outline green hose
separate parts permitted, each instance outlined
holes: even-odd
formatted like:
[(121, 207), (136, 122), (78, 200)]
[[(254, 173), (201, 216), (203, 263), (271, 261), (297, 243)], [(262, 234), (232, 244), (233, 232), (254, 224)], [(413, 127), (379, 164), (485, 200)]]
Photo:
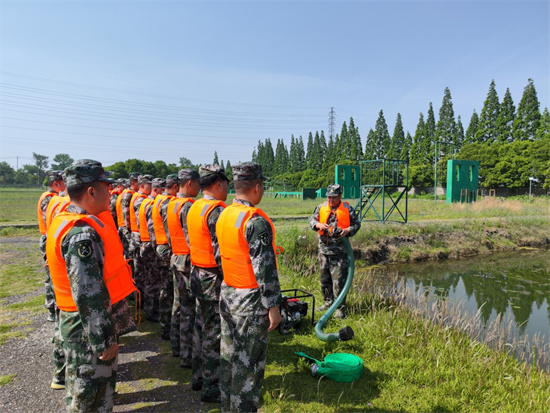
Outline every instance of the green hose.
[(354, 336), (353, 330), (348, 326), (342, 329), (337, 333), (326, 334), (322, 332), (323, 326), (326, 322), (345, 299), (353, 281), (354, 273), (354, 260), (353, 251), (348, 239), (348, 237), (343, 237), (342, 240), (346, 246), (349, 264), (348, 269), (348, 275), (344, 287), (336, 299), (327, 311), (316, 324), (315, 329), (315, 333), (318, 339), (322, 341), (329, 342), (338, 341), (336, 340), (344, 341), (351, 340)]

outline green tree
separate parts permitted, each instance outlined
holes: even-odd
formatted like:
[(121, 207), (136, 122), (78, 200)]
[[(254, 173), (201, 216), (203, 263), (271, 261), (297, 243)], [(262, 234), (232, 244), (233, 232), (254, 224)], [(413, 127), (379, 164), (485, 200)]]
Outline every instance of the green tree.
[(105, 168), (108, 172), (109, 171), (113, 172), (113, 178), (115, 179), (124, 178), (128, 178), (128, 171), (126, 168), (126, 164), (125, 162), (121, 162), (119, 161), (114, 164), (109, 166)]
[(265, 170), (267, 175), (274, 175), (275, 171), (275, 157), (273, 147), (270, 138), (266, 138), (264, 146), (264, 157), (263, 155), (264, 160), (262, 165), (264, 170)]
[(182, 169), (194, 169), (196, 168), (194, 164), (188, 158), (184, 157), (180, 157), (179, 160), (179, 167)]
[(455, 142), (457, 146), (457, 150), (459, 150), (463, 144), (465, 138), (464, 134), (465, 136), (463, 125), (461, 120), (461, 116), (460, 115), (457, 117), (456, 128)]
[(215, 150), (214, 155), (213, 163), (219, 165), (219, 161), (217, 151), (216, 152)]
[(539, 103), (533, 80), (528, 78), (528, 84), (524, 89), (523, 95), (517, 109), (517, 113), (513, 123), (513, 136), (515, 140), (534, 140), (536, 137), (536, 133), (539, 127), (541, 114), (540, 115)]
[(383, 114), (383, 110), (380, 110), (378, 118), (376, 122), (374, 133), (374, 146), (373, 159), (386, 159), (390, 146), (391, 139), (388, 130), (386, 122)]
[(6, 162), (0, 162), (0, 185), (6, 185), (13, 184), (15, 181), (15, 170)]
[(400, 160), (409, 160), (410, 153), (410, 149), (412, 145), (412, 137), (408, 131), (407, 132), (399, 157)]
[[(436, 125), (436, 139), (440, 141), (450, 142), (456, 144), (456, 124), (455, 120), (451, 94), (449, 89), (447, 86), (444, 91), (444, 95), (441, 107), (439, 113), (439, 119)], [(448, 155), (453, 152), (453, 147), (450, 145), (442, 145), (442, 151), (443, 155)]]
[(68, 154), (62, 153), (60, 154), (56, 154), (53, 159), (54, 163), (53, 162), (51, 166), (53, 170), (63, 170), (72, 164), (74, 161)]
[(349, 159), (357, 163), (363, 159), (363, 153), (361, 139), (358, 128), (354, 122), (353, 117), (350, 117), (349, 128), (348, 126), (348, 131), (350, 150), (350, 157)]
[(346, 123), (344, 120), (342, 127), (339, 137), (337, 151), (335, 155), (335, 162), (340, 163), (344, 160), (349, 158), (349, 138), (348, 134), (349, 134), (348, 128)]
[(306, 169), (307, 167), (309, 169), (313, 167), (314, 147), (313, 136), (311, 132), (310, 131), (308, 138), (307, 146), (306, 161)]
[(276, 149), (275, 158), (274, 162), (275, 168), (274, 175), (280, 175), (289, 172), (289, 156), (288, 151), (284, 143), (283, 139), (278, 139)]
[(479, 127), (479, 117), (477, 113), (474, 108), (473, 113), (471, 117), (470, 122), (466, 131), (464, 140), (463, 144), (468, 144), (472, 143), (476, 141), (475, 136), (477, 131)]
[(229, 160), (228, 160), (226, 164), (225, 170), (225, 174), (228, 178), (228, 179), (232, 180), (233, 174), (232, 170), (232, 166)]
[(498, 134), (498, 121), (500, 106), (494, 80), (492, 79), (486, 99), (479, 118), (479, 122), (477, 131), (475, 135), (475, 140), (479, 142), (486, 142), (490, 144), (496, 141)]
[(507, 88), (502, 102), (500, 106), (500, 111), (497, 120), (497, 126), (498, 132), (497, 141), (502, 142), (511, 142), (513, 139), (513, 126), (515, 115), (515, 107), (511, 95), (509, 88)]
[(49, 163), (49, 157), (44, 155), (36, 154), (38, 153), (33, 152), (33, 158), (35, 165), (37, 169), (36, 175), (37, 179), (37, 184), (40, 184), (44, 179), (46, 175), (46, 171), (48, 167)]
[(545, 139), (549, 139), (550, 137), (550, 114), (548, 108), (545, 108), (541, 117), (540, 122), (539, 128), (537, 132), (536, 140)]
[(397, 116), (393, 134), (391, 140), (390, 146), (387, 157), (389, 159), (400, 159), (401, 153), (405, 144), (405, 136), (400, 112)]

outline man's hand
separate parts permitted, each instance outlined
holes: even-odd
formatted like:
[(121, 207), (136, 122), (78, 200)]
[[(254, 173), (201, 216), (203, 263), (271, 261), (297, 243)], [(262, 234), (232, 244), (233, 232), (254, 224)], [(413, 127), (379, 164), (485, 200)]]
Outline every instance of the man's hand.
[(345, 228), (341, 230), (340, 237), (348, 236), (349, 235), (351, 231), (350, 227), (346, 228)]
[(269, 310), (268, 317), (269, 315), (270, 325), (268, 331), (269, 332), (275, 329), (279, 324), (281, 320), (281, 316), (279, 312), (279, 308), (277, 307), (271, 307)]
[(109, 360), (115, 357), (118, 353), (118, 343), (116, 343), (110, 347), (99, 355), (99, 359), (103, 361)]
[(319, 230), (324, 231), (328, 231), (330, 227), (330, 226), (325, 223), (319, 223), (317, 224), (316, 225), (316, 229)]

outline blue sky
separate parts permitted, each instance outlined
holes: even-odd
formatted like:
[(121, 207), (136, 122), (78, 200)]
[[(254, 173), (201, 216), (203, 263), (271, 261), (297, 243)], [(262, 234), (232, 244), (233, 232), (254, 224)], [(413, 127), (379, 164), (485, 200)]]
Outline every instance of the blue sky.
[(141, 1), (1, 1), (0, 6), (0, 159), (14, 166), (32, 162), (32, 151), (53, 157), (58, 153), (69, 153), (74, 159), (93, 158), (107, 165), (130, 158), (177, 163), (182, 155), (197, 163), (211, 162), (215, 150), (222, 161), (248, 161), (259, 139), (284, 140), (288, 147), (291, 134), (307, 139), (308, 133), (323, 130), (328, 134), (328, 114), (334, 106), (336, 132), (352, 115), (364, 142), (369, 129), (374, 127), (381, 109), (392, 135), (397, 113), (401, 113), (405, 129), (414, 134), (420, 111), (425, 114), (431, 101), (437, 116), (446, 86), (450, 88), (456, 117), (460, 114), (465, 129), (475, 108), (479, 114), (493, 78), (501, 101), (508, 87), (517, 108), (528, 79), (533, 78), (542, 110), (549, 105), (549, 3), (545, 1), (270, 1)]

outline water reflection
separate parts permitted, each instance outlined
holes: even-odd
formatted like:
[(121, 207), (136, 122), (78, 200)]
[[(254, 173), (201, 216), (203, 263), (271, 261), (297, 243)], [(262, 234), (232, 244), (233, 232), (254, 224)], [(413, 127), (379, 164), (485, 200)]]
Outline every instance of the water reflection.
[(504, 319), (512, 318), (516, 324), (515, 332), (520, 335), (528, 334), (532, 338), (536, 333), (550, 338), (550, 251), (530, 251), (477, 257), (467, 260), (423, 263), (419, 264), (404, 264), (390, 267), (405, 277), (408, 285), (416, 289), (454, 300), (463, 301), (468, 311), (474, 314), (479, 310), (481, 318), (485, 324), (499, 315)]

